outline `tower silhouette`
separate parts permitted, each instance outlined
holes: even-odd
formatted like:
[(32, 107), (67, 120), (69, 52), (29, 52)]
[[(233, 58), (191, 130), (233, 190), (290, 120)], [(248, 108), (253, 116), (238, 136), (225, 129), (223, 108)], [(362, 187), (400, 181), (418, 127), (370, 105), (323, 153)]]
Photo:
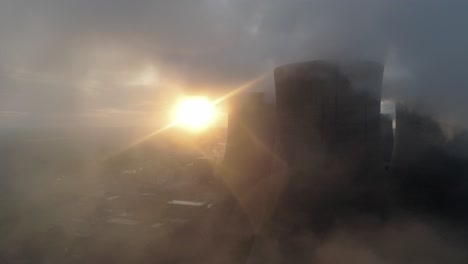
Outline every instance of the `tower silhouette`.
[(230, 188), (251, 220), (254, 226), (260, 225), (263, 219), (269, 198), (263, 190), (270, 180), (271, 165), (272, 161), (275, 132), (274, 125), (274, 112), (273, 105), (266, 102), (264, 93), (246, 93), (234, 97), (230, 102), (230, 109), (228, 119), (228, 128), (226, 149), (223, 164), (224, 178)]
[(383, 68), (380, 64), (366, 61), (346, 62), (322, 61), (314, 61), (287, 65), (276, 68), (274, 72), (276, 88), (276, 106), (278, 121), (277, 153), (286, 163), (289, 168), (301, 174), (309, 174), (314, 173), (328, 162), (336, 163), (347, 167), (348, 172), (362, 170), (368, 170), (377, 164), (381, 156), (379, 152), (380, 126), (380, 103)]

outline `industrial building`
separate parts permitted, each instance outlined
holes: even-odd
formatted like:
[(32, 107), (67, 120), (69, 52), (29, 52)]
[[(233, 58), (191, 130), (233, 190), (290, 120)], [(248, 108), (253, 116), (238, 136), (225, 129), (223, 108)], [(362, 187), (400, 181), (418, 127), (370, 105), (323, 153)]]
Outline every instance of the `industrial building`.
[(270, 182), (271, 166), (273, 156), (275, 135), (274, 112), (273, 104), (267, 102), (263, 93), (247, 93), (236, 96), (230, 100), (226, 148), (222, 169), (224, 178), (228, 186), (241, 204), (254, 225), (259, 225), (265, 213), (266, 203), (270, 200), (263, 191)]
[(355, 170), (366, 170), (380, 162), (379, 148), (380, 132), (380, 106), (383, 66), (374, 62), (364, 61), (346, 62), (324, 61), (313, 61), (301, 63), (291, 64), (276, 68), (274, 72), (276, 88), (276, 108), (278, 120), (277, 133), (277, 153), (285, 162), (290, 169), (308, 174), (320, 167), (320, 162), (337, 162)]

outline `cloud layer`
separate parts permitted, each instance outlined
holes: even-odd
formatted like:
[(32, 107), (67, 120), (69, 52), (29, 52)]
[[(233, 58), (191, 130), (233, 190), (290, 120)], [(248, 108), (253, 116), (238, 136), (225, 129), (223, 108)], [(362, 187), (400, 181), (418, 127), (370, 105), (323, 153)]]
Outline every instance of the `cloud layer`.
[[(468, 2), (461, 0), (436, 1), (370, 0), (347, 1), (343, 0), (248, 0), (235, 1), (217, 0), (135, 1), (113, 0), (33, 0), (3, 0), (0, 4), (0, 104), (3, 115), (12, 111), (29, 114), (60, 113), (68, 118), (66, 114), (100, 113), (135, 112), (149, 113), (161, 108), (158, 101), (164, 94), (183, 91), (212, 90), (226, 90), (265, 73), (270, 73), (275, 66), (295, 61), (330, 58), (361, 58), (381, 61), (386, 67), (384, 89), (385, 97), (414, 102), (435, 114), (457, 119), (468, 113), (464, 100), (468, 95), (464, 70), (468, 55), (464, 50), (468, 43), (468, 33), (463, 28), (468, 22), (464, 12), (468, 7)], [(271, 74), (258, 88), (273, 91)], [(11, 115), (6, 123), (13, 125), (18, 119)], [(141, 119), (148, 118), (142, 114)]]

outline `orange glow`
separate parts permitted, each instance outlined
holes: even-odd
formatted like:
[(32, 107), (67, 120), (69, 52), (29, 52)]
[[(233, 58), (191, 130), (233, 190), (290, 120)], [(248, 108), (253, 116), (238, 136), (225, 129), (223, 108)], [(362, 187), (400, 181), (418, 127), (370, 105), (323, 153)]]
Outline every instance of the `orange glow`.
[(195, 132), (205, 129), (212, 125), (216, 118), (219, 112), (215, 105), (206, 98), (204, 97), (187, 97), (180, 100), (173, 110), (172, 115), (173, 123), (178, 126), (183, 127)]

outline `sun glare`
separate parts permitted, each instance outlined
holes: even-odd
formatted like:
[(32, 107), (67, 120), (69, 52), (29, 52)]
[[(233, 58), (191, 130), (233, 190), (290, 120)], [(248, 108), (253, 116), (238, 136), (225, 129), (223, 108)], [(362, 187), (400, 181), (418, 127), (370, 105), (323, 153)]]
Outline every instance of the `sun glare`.
[(206, 98), (204, 97), (188, 97), (180, 100), (173, 110), (172, 115), (173, 120), (174, 124), (188, 129), (192, 131), (199, 131), (208, 128), (214, 121), (216, 117), (218, 112), (215, 105)]

